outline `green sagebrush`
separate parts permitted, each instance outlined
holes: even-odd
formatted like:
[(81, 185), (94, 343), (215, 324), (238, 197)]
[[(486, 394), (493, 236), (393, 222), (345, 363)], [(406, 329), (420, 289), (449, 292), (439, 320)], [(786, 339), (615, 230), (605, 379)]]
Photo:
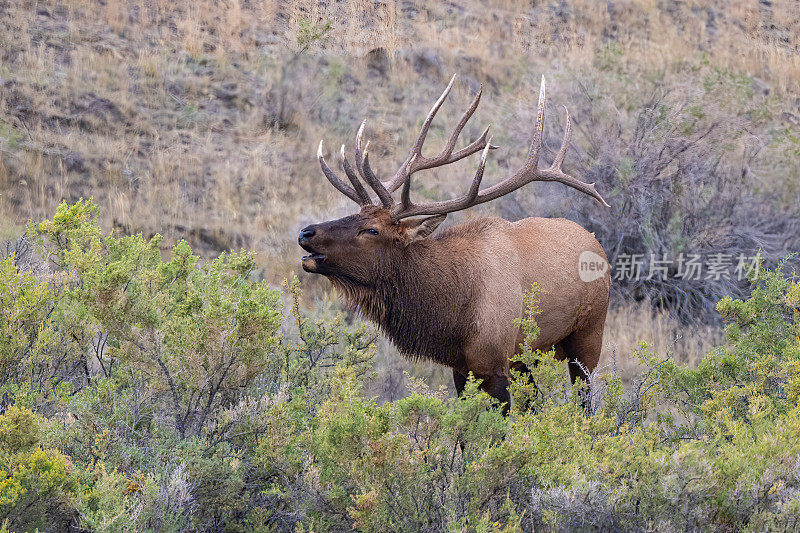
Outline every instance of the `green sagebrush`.
[(252, 279), (253, 255), (230, 253), (203, 264), (183, 242), (162, 257), (160, 238), (105, 236), (96, 223), (97, 209), (90, 201), (61, 206), (56, 216), (35, 229), (54, 268), (46, 277), (18, 271), (12, 257), (0, 263), (2, 413), (0, 417), (0, 506), (8, 531), (78, 527), (93, 531), (351, 531), (576, 531), (793, 530), (800, 515), (800, 413), (797, 406), (800, 388), (800, 283), (780, 270), (759, 272), (749, 299), (722, 299), (717, 309), (728, 322), (728, 342), (707, 355), (696, 369), (681, 365), (643, 345), (635, 354), (643, 368), (640, 378), (626, 384), (612, 370), (595, 373), (588, 415), (581, 404), (586, 387), (570, 387), (565, 366), (551, 354), (528, 350), (536, 334), (536, 287), (525, 296), (527, 312), (520, 323), (527, 337), (519, 360), (532, 369), (530, 378), (514, 380), (512, 416), (505, 419), (472, 379), (461, 399), (413, 379), (406, 398), (381, 404), (363, 395), (362, 384), (370, 375), (376, 332), (358, 325), (347, 327), (343, 316), (303, 310), (297, 280), (285, 283), (286, 317), (278, 291)]

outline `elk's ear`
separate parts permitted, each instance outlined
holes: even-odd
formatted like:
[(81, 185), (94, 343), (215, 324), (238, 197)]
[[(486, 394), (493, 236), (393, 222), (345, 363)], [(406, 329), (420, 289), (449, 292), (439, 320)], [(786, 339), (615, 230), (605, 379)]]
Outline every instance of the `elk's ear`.
[(406, 223), (405, 240), (406, 245), (418, 240), (424, 239), (434, 232), (438, 227), (446, 218), (448, 214), (440, 214), (417, 220), (409, 221)]

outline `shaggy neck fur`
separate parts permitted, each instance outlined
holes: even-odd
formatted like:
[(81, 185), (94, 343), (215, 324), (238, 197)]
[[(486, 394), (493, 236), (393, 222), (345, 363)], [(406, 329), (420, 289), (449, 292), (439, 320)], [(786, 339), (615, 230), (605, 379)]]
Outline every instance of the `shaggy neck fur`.
[(476, 300), (474, 277), (477, 273), (467, 259), (449, 249), (447, 235), (436, 239), (424, 240), (411, 244), (404, 249), (401, 257), (386, 261), (369, 277), (373, 279), (366, 283), (340, 277), (331, 277), (331, 281), (343, 292), (347, 305), (353, 310), (376, 322), (402, 353), (413, 358), (425, 358), (453, 367), (463, 366), (463, 345), (474, 327), (474, 307)]

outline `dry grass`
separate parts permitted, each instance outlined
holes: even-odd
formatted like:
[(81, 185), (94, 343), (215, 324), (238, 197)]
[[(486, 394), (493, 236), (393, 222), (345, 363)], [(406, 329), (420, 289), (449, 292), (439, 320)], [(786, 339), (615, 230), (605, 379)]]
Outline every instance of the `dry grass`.
[[(605, 3), (583, 0), (532, 5), (510, 0), (460, 0), (444, 3), (350, 0), (340, 2), (253, 0), (28, 1), (0, 3), (0, 237), (9, 237), (27, 222), (51, 215), (57, 202), (91, 196), (103, 206), (104, 225), (126, 232), (165, 233), (165, 247), (183, 237), (207, 254), (244, 246), (258, 251), (264, 277), (275, 283), (298, 270), (295, 231), (310, 221), (346, 213), (352, 207), (322, 180), (313, 153), (323, 136), (329, 149), (348, 141), (366, 115), (379, 170), (387, 173), (400, 162), (423, 114), (453, 71), (463, 76), (431, 135), (431, 151), (481, 82), (485, 87), (484, 102), (464, 137), (474, 136), (489, 122), (501, 147), (487, 168), (487, 181), (496, 180), (522, 159), (539, 74), (551, 78), (551, 102), (569, 105), (577, 122), (575, 143), (578, 157), (591, 157), (582, 123), (588, 109), (631, 130), (637, 111), (657, 88), (689, 93), (713, 79), (745, 79), (745, 97), (734, 83), (723, 86), (716, 111), (720, 121), (734, 115), (764, 148), (752, 168), (775, 201), (795, 206), (800, 198), (800, 172), (796, 163), (800, 146), (800, 14), (795, 1), (705, 2), (661, 3), (651, 0)], [(636, 341), (651, 338), (663, 350), (679, 328), (663, 317), (649, 317), (642, 307), (612, 312), (607, 337), (625, 353)], [(461, 190), (470, 160), (419, 179), (417, 194), (441, 197)], [(473, 210), (505, 214), (528, 204), (522, 194), (516, 200)], [(682, 340), (687, 360), (693, 360), (708, 345)], [(312, 294), (320, 298), (328, 286), (309, 279)], [(332, 26), (320, 39), (308, 41), (328, 20)], [(561, 132), (553, 116), (548, 130), (554, 138)]]
[(705, 354), (725, 340), (722, 333), (717, 327), (697, 325), (690, 327), (666, 313), (654, 311), (648, 302), (615, 307), (610, 308), (606, 321), (604, 337), (605, 341), (599, 366), (604, 369), (615, 368), (627, 382), (643, 370), (634, 354), (641, 343), (646, 343), (657, 353), (667, 355), (680, 363), (696, 365)]

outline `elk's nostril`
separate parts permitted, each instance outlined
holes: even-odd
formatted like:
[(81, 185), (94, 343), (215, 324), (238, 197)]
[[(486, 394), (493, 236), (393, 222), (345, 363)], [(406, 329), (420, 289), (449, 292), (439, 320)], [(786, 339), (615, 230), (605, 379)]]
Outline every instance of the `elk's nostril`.
[(302, 243), (305, 242), (315, 235), (315, 229), (311, 227), (307, 227), (300, 231), (298, 242)]

